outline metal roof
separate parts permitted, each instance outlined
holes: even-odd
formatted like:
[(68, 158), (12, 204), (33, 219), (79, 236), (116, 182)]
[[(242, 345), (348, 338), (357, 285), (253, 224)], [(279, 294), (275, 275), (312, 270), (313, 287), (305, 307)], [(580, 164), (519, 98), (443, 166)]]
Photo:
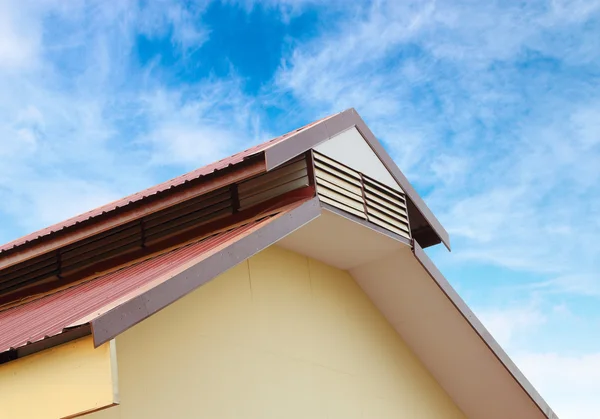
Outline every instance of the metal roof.
[(264, 151), (270, 147), (293, 136), (310, 127), (334, 116), (332, 115), (313, 122), (295, 130), (218, 161), (162, 183), (81, 214), (27, 235), (0, 246), (0, 254), (7, 251), (28, 243), (50, 235), (67, 228), (72, 227), (80, 223), (110, 212), (127, 206), (157, 194), (179, 186), (191, 181), (238, 164), (249, 158), (258, 154)]
[(115, 271), (78, 284), (71, 287), (26, 303), (0, 311), (0, 353), (59, 335), (70, 328), (83, 324), (122, 303), (130, 300), (158, 284), (165, 282), (183, 270), (201, 261), (222, 247), (232, 244), (251, 232), (267, 224), (276, 217), (272, 216), (259, 220), (255, 220), (169, 252), (161, 254)]

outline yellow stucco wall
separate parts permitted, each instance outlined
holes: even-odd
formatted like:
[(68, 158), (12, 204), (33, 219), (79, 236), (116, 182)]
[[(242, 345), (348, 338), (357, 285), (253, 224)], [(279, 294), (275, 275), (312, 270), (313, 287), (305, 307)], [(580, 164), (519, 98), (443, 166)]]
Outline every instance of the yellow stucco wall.
[(94, 419), (183, 418), (304, 418), (451, 419), (464, 417), (348, 274), (279, 247), (271, 247), (117, 337), (121, 406), (87, 416)]
[(110, 343), (105, 344), (94, 350), (92, 337), (85, 337), (0, 366), (0, 418), (5, 419), (58, 419), (112, 404), (115, 398), (111, 368)]

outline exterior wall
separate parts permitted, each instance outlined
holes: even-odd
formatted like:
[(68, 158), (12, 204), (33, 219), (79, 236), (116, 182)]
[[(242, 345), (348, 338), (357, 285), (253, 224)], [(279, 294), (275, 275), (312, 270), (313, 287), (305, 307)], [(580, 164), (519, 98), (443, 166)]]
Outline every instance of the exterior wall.
[(16, 418), (54, 419), (68, 417), (87, 411), (109, 406), (115, 402), (117, 395), (111, 363), (111, 351), (109, 342), (94, 350), (93, 342), (90, 336), (49, 349), (42, 352), (0, 365), (0, 418)]
[(354, 281), (348, 273), (278, 247), (271, 247), (233, 269), (124, 333), (117, 338), (121, 405), (86, 417), (97, 419), (164, 418), (365, 418), (456, 419), (465, 417), (407, 347)]

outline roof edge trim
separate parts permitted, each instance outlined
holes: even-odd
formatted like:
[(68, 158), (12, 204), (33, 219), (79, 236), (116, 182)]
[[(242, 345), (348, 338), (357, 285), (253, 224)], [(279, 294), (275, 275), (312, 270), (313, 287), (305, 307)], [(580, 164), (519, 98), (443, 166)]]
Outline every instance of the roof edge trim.
[(270, 171), (294, 157), (311, 149), (334, 136), (355, 126), (370, 147), (426, 220), (448, 250), (451, 250), (449, 234), (434, 215), (403, 173), (354, 108), (349, 108), (297, 133), (286, 140), (275, 144), (265, 149), (266, 170)]
[(542, 397), (514, 363), (481, 322), (454, 289), (417, 242), (413, 240), (413, 254), (441, 290), (469, 324), (494, 355), (545, 416), (549, 419), (558, 419), (558, 417)]
[(234, 266), (275, 243), (294, 231), (321, 215), (321, 207), (318, 198), (313, 198), (279, 216), (240, 239), (221, 249), (195, 265), (140, 295), (114, 308), (91, 321), (91, 326), (94, 343), (96, 347), (114, 338), (121, 333), (203, 285)]

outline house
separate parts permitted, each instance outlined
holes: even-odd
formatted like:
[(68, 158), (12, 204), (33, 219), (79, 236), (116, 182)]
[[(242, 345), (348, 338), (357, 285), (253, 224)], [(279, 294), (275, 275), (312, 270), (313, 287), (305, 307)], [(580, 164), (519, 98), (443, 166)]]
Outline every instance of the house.
[(29, 235), (0, 247), (0, 418), (84, 418), (95, 419), (182, 418), (412, 418), (540, 419), (557, 417), (443, 277), (422, 249), (440, 243), (450, 248), (449, 236), (354, 109), (350, 109), (159, 185)]

